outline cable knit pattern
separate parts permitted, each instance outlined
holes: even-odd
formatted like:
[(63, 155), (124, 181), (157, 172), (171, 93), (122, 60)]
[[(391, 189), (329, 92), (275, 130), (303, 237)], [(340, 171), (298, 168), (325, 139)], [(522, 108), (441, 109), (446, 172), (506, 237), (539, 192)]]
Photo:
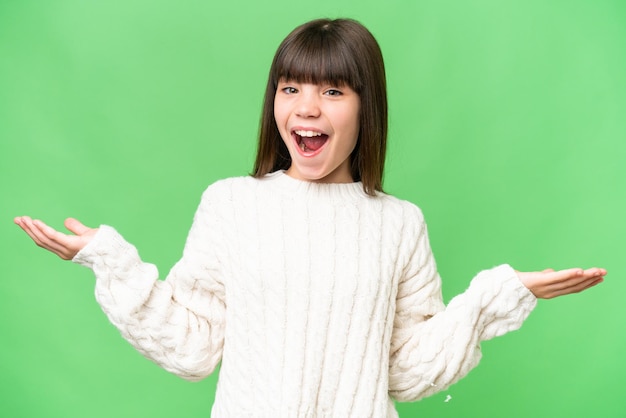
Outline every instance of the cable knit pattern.
[(364, 194), (361, 184), (319, 184), (296, 180), (279, 171), (260, 179), (244, 177), (219, 181), (205, 190), (181, 258), (163, 281), (154, 266), (141, 261), (136, 249), (111, 228), (103, 225), (94, 239), (73, 260), (94, 270), (96, 277), (96, 296), (105, 313), (132, 345), (162, 367), (188, 380), (198, 380), (210, 374), (221, 360), (220, 374), (212, 418), (274, 417), (356, 417), (397, 417), (393, 400), (416, 400), (446, 388), (469, 372), (480, 360), (479, 342), (518, 328), (536, 304), (534, 296), (521, 284), (511, 266), (503, 265), (480, 273), (465, 292), (443, 306), (440, 284), (421, 211), (412, 204), (382, 193), (374, 197)]

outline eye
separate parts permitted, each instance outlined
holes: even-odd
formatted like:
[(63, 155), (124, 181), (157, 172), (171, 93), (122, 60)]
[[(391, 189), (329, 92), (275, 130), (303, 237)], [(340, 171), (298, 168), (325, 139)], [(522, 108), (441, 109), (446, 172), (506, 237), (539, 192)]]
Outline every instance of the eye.
[(329, 89), (324, 92), (325, 95), (336, 97), (344, 94), (339, 90), (335, 89)]
[(286, 94), (294, 94), (298, 92), (299, 91), (295, 88), (290, 86), (285, 87), (281, 88), (281, 91)]

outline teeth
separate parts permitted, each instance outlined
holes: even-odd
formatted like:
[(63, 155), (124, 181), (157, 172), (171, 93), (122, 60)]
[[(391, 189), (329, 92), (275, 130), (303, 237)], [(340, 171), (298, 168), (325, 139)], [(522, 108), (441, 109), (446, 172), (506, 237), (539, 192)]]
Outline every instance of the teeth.
[(311, 131), (301, 130), (296, 130), (295, 133), (300, 136), (307, 137), (321, 136), (323, 134), (320, 132)]
[(300, 147), (302, 151), (306, 151), (306, 146), (304, 142), (301, 142), (300, 145)]

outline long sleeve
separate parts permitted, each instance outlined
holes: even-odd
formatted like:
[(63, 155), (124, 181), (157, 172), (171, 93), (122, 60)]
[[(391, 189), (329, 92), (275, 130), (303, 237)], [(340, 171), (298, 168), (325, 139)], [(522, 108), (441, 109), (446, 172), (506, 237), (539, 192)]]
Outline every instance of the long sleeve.
[(220, 361), (224, 342), (225, 310), (225, 291), (220, 278), (218, 223), (213, 213), (210, 199), (204, 195), (185, 245), (182, 259), (173, 268), (165, 280), (158, 280), (158, 271), (154, 265), (142, 262), (135, 247), (128, 243), (111, 227), (102, 226), (92, 241), (76, 255), (73, 261), (92, 269), (96, 276), (96, 297), (109, 319), (138, 351), (167, 370), (189, 380), (198, 380), (209, 375)]
[(536, 298), (519, 280), (514, 270), (507, 264), (479, 273), (472, 281), (466, 292), (453, 298), (446, 308), (442, 302), (441, 281), (436, 268), (422, 216), (418, 209), (414, 231), (412, 253), (399, 283), (390, 355), (389, 382), (389, 394), (399, 401), (413, 401), (439, 392), (460, 379), (479, 363), (481, 355), (480, 342), (519, 328), (536, 304)]

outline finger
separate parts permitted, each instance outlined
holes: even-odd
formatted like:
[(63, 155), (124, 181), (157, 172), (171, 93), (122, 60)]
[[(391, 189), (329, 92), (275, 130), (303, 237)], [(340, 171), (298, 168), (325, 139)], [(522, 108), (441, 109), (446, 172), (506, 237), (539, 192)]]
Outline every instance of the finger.
[(67, 237), (47, 225), (41, 221), (37, 220), (33, 220), (27, 224), (32, 235), (35, 241), (39, 246), (55, 253), (63, 258), (63, 257), (67, 252), (68, 243), (64, 242), (64, 237)]
[(581, 276), (570, 278), (566, 280), (553, 283), (548, 286), (550, 292), (558, 292), (556, 293), (564, 292), (564, 294), (571, 293), (576, 293), (600, 283), (605, 279), (601, 273), (606, 272), (602, 269), (589, 269)]
[(546, 273), (554, 272), (555, 270), (551, 268), (546, 268), (548, 269), (545, 269), (541, 272)]
[(30, 218), (25, 217), (20, 221), (20, 226), (30, 237), (34, 241), (36, 245), (47, 250), (57, 253), (60, 249), (57, 244), (52, 243), (46, 235), (41, 232), (39, 228), (35, 226), (33, 222)]
[(580, 268), (573, 268), (569, 269), (547, 272), (545, 274), (545, 279), (552, 283), (557, 283), (567, 281), (574, 278), (579, 278), (584, 277), (584, 270)]
[(33, 220), (30, 224), (31, 233), (37, 238), (37, 245), (54, 253), (61, 258), (65, 260), (72, 259), (78, 251), (79, 247), (77, 243), (78, 238), (75, 236), (70, 236), (62, 233), (47, 225), (43, 222), (39, 220)]
[(62, 242), (67, 235), (60, 232), (49, 226), (40, 220), (33, 220), (32, 223), (38, 230), (50, 240), (58, 242)]
[(19, 216), (14, 218), (14, 223), (21, 227), (23, 225), (28, 222), (30, 222), (33, 220), (28, 216)]
[(38, 230), (33, 224), (32, 220), (28, 217), (22, 217), (19, 225), (31, 238), (39, 247), (43, 243), (42, 239), (45, 240), (45, 237), (42, 236)]
[(557, 292), (564, 291), (582, 286), (587, 282), (596, 280), (599, 278), (596, 276), (589, 276), (584, 274), (569, 277), (566, 279), (553, 282), (548, 286), (549, 290)]
[(71, 236), (60, 232), (49, 226), (43, 222), (39, 220), (34, 220), (33, 223), (48, 240), (52, 244), (58, 247), (69, 250), (73, 250), (75, 247), (76, 236)]
[(600, 276), (604, 276), (608, 273), (605, 269), (594, 267), (595, 268), (591, 268), (584, 271), (584, 275), (589, 277)]
[(597, 285), (603, 282), (603, 278), (592, 278), (585, 280), (569, 287), (564, 288), (554, 292), (551, 297), (555, 297), (570, 294), (579, 293)]
[(65, 226), (68, 230), (77, 235), (82, 235), (92, 229), (84, 225), (79, 221), (77, 219), (71, 218), (67, 218), (64, 223)]
[(594, 268), (584, 270), (577, 268), (562, 270), (554, 273), (550, 278), (550, 284), (546, 287), (551, 291), (567, 291), (568, 288), (572, 288), (580, 285), (588, 280), (592, 280), (603, 279), (603, 277), (606, 273), (606, 269)]
[(65, 260), (71, 259), (77, 252), (77, 245), (72, 241), (77, 238), (68, 236), (60, 233), (39, 220), (33, 220), (27, 216), (22, 216), (14, 219), (14, 222), (26, 232), (36, 245), (53, 253)]

